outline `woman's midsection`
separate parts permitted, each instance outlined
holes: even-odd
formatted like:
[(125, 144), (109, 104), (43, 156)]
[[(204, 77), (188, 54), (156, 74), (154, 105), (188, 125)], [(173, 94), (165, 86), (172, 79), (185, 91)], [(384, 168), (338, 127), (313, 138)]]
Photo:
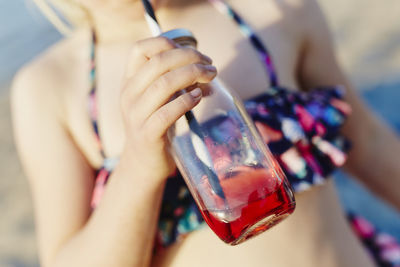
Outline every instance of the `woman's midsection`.
[(290, 266), (305, 267), (322, 266), (326, 267), (335, 266), (369, 267), (374, 265), (368, 255), (352, 232), (339, 205), (333, 183), (330, 179), (325, 185), (317, 187), (296, 196), (297, 208), (293, 215), (268, 231), (252, 239), (234, 247), (225, 244), (206, 226), (190, 234), (181, 241), (169, 247), (164, 251), (155, 255), (153, 267), (169, 266), (173, 267), (180, 266), (190, 267), (203, 266), (255, 266)]

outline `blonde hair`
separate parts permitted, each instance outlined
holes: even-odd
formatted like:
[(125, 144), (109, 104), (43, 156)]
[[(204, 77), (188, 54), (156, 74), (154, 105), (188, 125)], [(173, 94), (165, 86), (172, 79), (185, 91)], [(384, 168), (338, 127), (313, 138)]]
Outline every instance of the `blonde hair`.
[(90, 24), (90, 18), (89, 14), (86, 9), (76, 2), (76, 0), (33, 0), (33, 1), (46, 18), (57, 28), (59, 32), (65, 35), (69, 35), (76, 27), (86, 26)]

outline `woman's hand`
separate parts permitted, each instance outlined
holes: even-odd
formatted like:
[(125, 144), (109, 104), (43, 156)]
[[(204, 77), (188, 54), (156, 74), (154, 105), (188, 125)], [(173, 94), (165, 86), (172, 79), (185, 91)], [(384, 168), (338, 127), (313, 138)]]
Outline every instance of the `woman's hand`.
[[(202, 89), (192, 86), (198, 83), (209, 83), (216, 75), (216, 69), (211, 64), (211, 59), (192, 48), (180, 48), (172, 41), (164, 37), (157, 37), (143, 40), (135, 43), (127, 68), (126, 81), (121, 94), (121, 105), (127, 140), (123, 156), (129, 155), (128, 159), (137, 161), (142, 166), (156, 172), (156, 177), (165, 178), (174, 170), (175, 166), (167, 150), (167, 143), (166, 133), (168, 128), (179, 118), (198, 104), (202, 96)], [(188, 87), (195, 88), (171, 100), (172, 96), (178, 92)]]

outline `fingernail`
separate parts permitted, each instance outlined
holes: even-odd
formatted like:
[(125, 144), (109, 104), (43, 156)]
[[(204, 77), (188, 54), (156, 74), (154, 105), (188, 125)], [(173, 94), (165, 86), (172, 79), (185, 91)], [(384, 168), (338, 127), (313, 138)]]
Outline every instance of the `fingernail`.
[(191, 96), (195, 99), (197, 99), (201, 97), (202, 93), (201, 89), (200, 88), (196, 88), (190, 92)]
[(212, 59), (209, 57), (203, 54), (203, 55), (207, 62), (209, 62), (211, 64), (212, 63)]
[(209, 72), (213, 72), (213, 73), (217, 71), (215, 66), (211, 65), (205, 65), (204, 68)]

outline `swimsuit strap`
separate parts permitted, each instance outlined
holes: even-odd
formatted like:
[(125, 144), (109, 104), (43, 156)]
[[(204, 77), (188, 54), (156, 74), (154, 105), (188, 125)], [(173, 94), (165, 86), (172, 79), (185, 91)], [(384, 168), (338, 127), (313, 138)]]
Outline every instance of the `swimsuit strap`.
[(248, 23), (243, 20), (232, 8), (232, 7), (228, 5), (225, 1), (219, 0), (208, 0), (218, 11), (232, 19), (236, 23), (238, 24), (240, 32), (246, 37), (248, 38), (255, 49), (258, 52), (260, 59), (265, 67), (268, 76), (270, 80), (271, 87), (278, 87), (278, 80), (276, 70), (273, 62), (272, 57), (267, 48), (263, 43), (260, 38), (256, 35), (254, 30), (250, 27)]
[(96, 142), (101, 155), (104, 159), (106, 158), (102, 143), (100, 137), (98, 123), (98, 112), (96, 94), (97, 90), (96, 59), (96, 48), (97, 40), (96, 33), (94, 29), (91, 30), (92, 34), (91, 39), (92, 37), (90, 56), (90, 91), (88, 101), (88, 106), (90, 117), (91, 122), (94, 132)]
[[(251, 43), (259, 55), (259, 57), (265, 67), (267, 74), (269, 78), (271, 87), (278, 87), (278, 80), (272, 58), (268, 50), (259, 37), (255, 33), (253, 29), (225, 2), (221, 0), (208, 0), (216, 9), (233, 20), (234, 22), (238, 24), (240, 32), (249, 39)], [(104, 151), (99, 132), (98, 121), (98, 112), (96, 94), (97, 89), (96, 56), (96, 47), (97, 41), (95, 29), (92, 29), (92, 37), (90, 58), (91, 62), (90, 69), (90, 80), (91, 86), (89, 96), (89, 113), (98, 148), (102, 157), (105, 159), (107, 158)]]

